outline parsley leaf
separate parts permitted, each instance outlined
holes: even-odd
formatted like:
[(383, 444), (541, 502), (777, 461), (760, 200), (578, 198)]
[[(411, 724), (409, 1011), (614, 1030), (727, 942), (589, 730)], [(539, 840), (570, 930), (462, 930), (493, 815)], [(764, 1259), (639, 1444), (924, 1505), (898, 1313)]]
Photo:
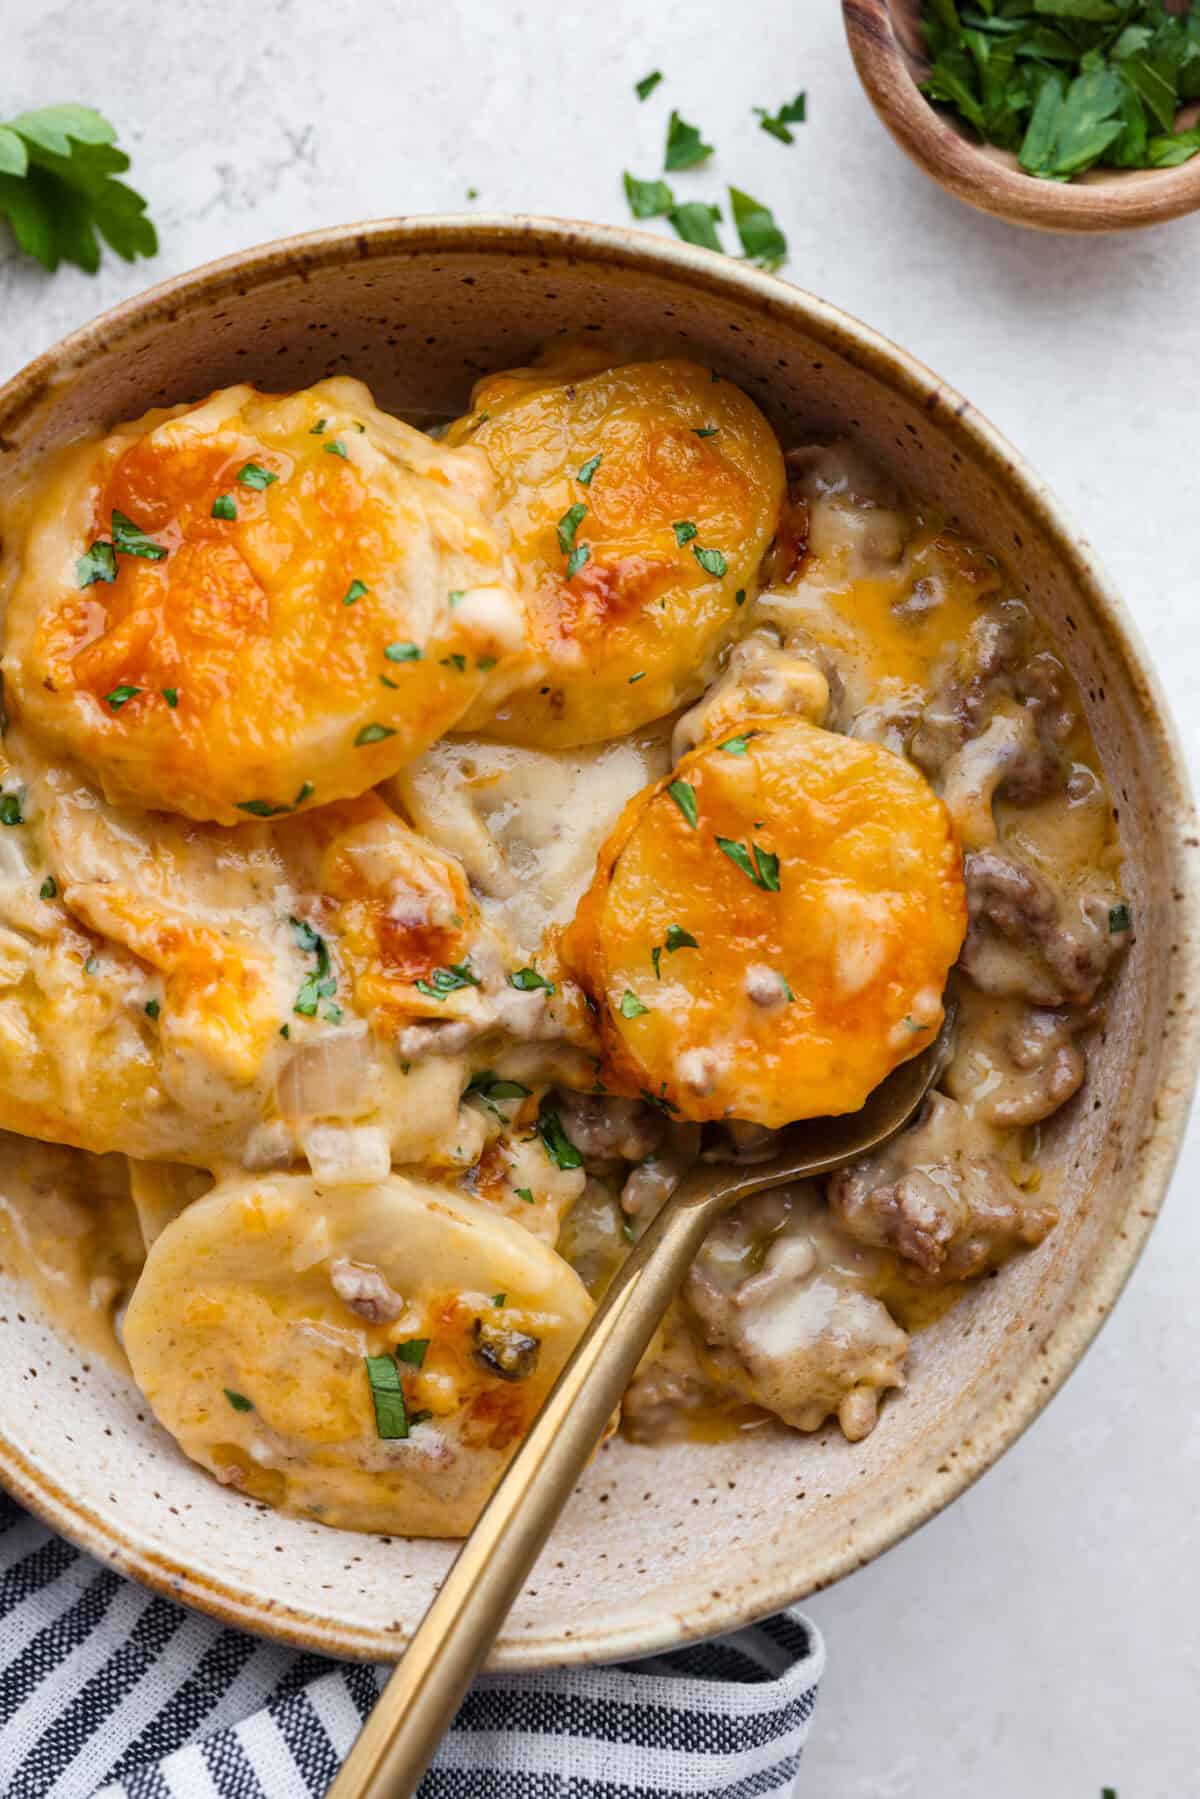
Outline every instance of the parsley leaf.
[(669, 186), (660, 179), (642, 180), (625, 171), (623, 178), (625, 192), (632, 216), (638, 219), (642, 219), (669, 214), (676, 201)]
[(512, 972), (508, 975), (508, 984), (518, 991), (544, 990), (551, 994), (555, 993), (555, 986), (535, 969), (531, 965)]
[(24, 821), (20, 793), (5, 793), (0, 796), (0, 825), (7, 827), (15, 827), (21, 825)]
[(383, 654), (389, 660), (396, 663), (421, 660), (421, 649), (413, 642), (396, 642), (385, 646)]
[(699, 948), (698, 941), (693, 935), (677, 924), (673, 924), (668, 927), (665, 940), (665, 948), (669, 954), (684, 948), (692, 947)]
[(681, 240), (724, 254), (724, 249), (715, 227), (721, 218), (720, 208), (704, 202), (687, 202), (673, 207), (669, 214), (670, 222)]
[(375, 1416), (377, 1435), (380, 1439), (406, 1439), (409, 1434), (409, 1420), (397, 1362), (392, 1355), (364, 1356), (364, 1360)]
[(227, 521), (237, 520), (237, 506), (232, 494), (224, 493), (217, 496), (213, 503), (211, 510), (211, 517)]
[(57, 884), (54, 876), (48, 876), (41, 885), (39, 897), (44, 901), (52, 900), (57, 897)]
[(643, 1004), (631, 990), (627, 988), (624, 992), (617, 1009), (624, 1018), (631, 1019), (647, 1014), (651, 1009)]
[(153, 561), (164, 560), (168, 554), (167, 549), (156, 542), (122, 512), (114, 509), (111, 515), (111, 533), (114, 552)]
[(395, 1345), (394, 1352), (395, 1358), (419, 1369), (423, 1366), (431, 1339), (417, 1339), (405, 1340)]
[(236, 1411), (244, 1413), (254, 1410), (253, 1403), (245, 1395), (225, 1387), (223, 1391), (231, 1407)]
[(534, 1196), (532, 1190), (528, 1187), (519, 1187), (515, 1189), (516, 1196), (529, 1204), (534, 1204)]
[(654, 70), (636, 82), (635, 89), (639, 99), (644, 101), (663, 79), (661, 71)]
[(556, 529), (559, 548), (565, 556), (574, 549), (577, 531), (587, 512), (587, 506), (580, 502), (575, 502), (558, 522)]
[(667, 172), (695, 167), (706, 161), (713, 152), (713, 146), (704, 143), (699, 129), (682, 119), (677, 111), (673, 110), (669, 119), (664, 163), (664, 167)]
[(753, 845), (753, 856), (744, 844), (719, 836), (714, 839), (721, 850), (756, 886), (765, 891), (780, 892), (779, 861), (777, 854), (762, 850), (758, 844)]
[(278, 476), (255, 462), (251, 461), (243, 465), (237, 475), (238, 483), (253, 490), (262, 491), (278, 480)]
[(359, 579), (355, 578), (350, 583), (346, 593), (343, 597), (343, 605), (350, 606), (370, 591), (367, 585)]
[(672, 527), (677, 545), (682, 547), (698, 535), (698, 527), (690, 520), (675, 521)]
[(776, 269), (785, 262), (788, 254), (787, 240), (767, 207), (741, 190), (730, 186), (729, 195), (733, 218), (745, 257), (767, 270)]
[(547, 1154), (557, 1167), (563, 1170), (577, 1169), (583, 1166), (583, 1156), (566, 1135), (559, 1116), (546, 1096), (542, 1099), (537, 1122), (537, 1130)]
[(6, 217), (20, 248), (52, 272), (65, 260), (92, 274), (98, 269), (101, 255), (97, 234), (125, 261), (155, 255), (159, 243), (143, 197), (116, 178), (130, 167), (128, 156), (116, 147), (116, 129), (93, 108), (65, 103), (25, 113), (0, 126), (0, 216)]
[(776, 114), (771, 114), (765, 108), (757, 106), (752, 109), (760, 122), (760, 128), (788, 146), (795, 142), (794, 133), (788, 128), (793, 124), (806, 122), (806, 94), (801, 90), (793, 100), (780, 107)]
[(116, 581), (115, 551), (111, 543), (96, 541), (89, 548), (85, 555), (76, 562), (77, 584), (82, 590), (97, 582), (110, 584)]
[(668, 785), (666, 791), (678, 807), (692, 829), (696, 829), (698, 825), (698, 808), (694, 789), (691, 784), (681, 779), (677, 779)]
[(103, 697), (112, 710), (116, 711), (121, 709), (127, 702), (142, 691), (139, 687), (127, 684), (121, 684), (113, 689)]
[(723, 553), (718, 550), (694, 546), (693, 552), (700, 566), (709, 574), (718, 578), (723, 578), (727, 571), (727, 562)]
[(591, 553), (588, 544), (577, 545), (572, 551), (566, 565), (565, 580), (571, 580), (588, 561)]
[(481, 983), (467, 962), (458, 964), (438, 967), (432, 971), (428, 981), (419, 978), (414, 984), (417, 990), (432, 998), (442, 1001), (451, 993), (469, 987), (479, 987)]
[(361, 728), (354, 740), (355, 747), (361, 747), (380, 742), (395, 735), (395, 730), (378, 723), (370, 723)]
[(576, 479), (581, 485), (590, 486), (595, 473), (603, 459), (602, 452), (597, 452), (590, 457), (581, 465), (576, 474)]

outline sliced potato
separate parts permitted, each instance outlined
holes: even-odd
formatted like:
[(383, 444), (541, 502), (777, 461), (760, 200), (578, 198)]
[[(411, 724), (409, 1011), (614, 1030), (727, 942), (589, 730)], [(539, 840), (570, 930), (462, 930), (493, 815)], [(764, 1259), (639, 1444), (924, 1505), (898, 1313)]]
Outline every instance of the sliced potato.
[(524, 613), (504, 577), (487, 464), (478, 449), (451, 450), (378, 410), (362, 383), (338, 378), (293, 395), (264, 395), (241, 385), (197, 405), (156, 412), (75, 449), (28, 496), (13, 539), (20, 565), (9, 609), (4, 671), (10, 702), (52, 749), (76, 756), (96, 774), (108, 797), (231, 825), (360, 794), (422, 752), (462, 716), (499, 660), (524, 645)]
[(125, 1343), (135, 1378), (159, 1418), (188, 1454), (230, 1485), (267, 1503), (341, 1527), (432, 1537), (467, 1533), (592, 1312), (591, 1300), (575, 1272), (545, 1244), (485, 1206), (432, 1184), (395, 1175), (376, 1184), (328, 1192), (305, 1176), (283, 1176), (219, 1186), (166, 1227), (153, 1245), (126, 1315)]
[(450, 428), (449, 443), (478, 446), (489, 458), (531, 612), (532, 646), (523, 685), (505, 673), (470, 711), (465, 727), (513, 743), (555, 750), (618, 737), (670, 712), (703, 689), (718, 651), (736, 633), (776, 523), (784, 485), (782, 454), (773, 431), (752, 401), (735, 385), (686, 360), (634, 362), (597, 371), (594, 351), (541, 367), (490, 376), (475, 390), (473, 414)]
[(632, 800), (600, 856), (596, 877), (563, 941), (563, 959), (600, 1009), (607, 1086), (622, 1093), (640, 1092), (693, 1121), (733, 1117), (775, 1127), (799, 1118), (855, 1111), (892, 1069), (927, 1045), (941, 1022), (943, 984), (962, 943), (966, 920), (960, 852), (946, 810), (911, 763), (885, 749), (823, 730), (799, 718), (756, 719), (739, 734), (694, 750), (668, 777)]

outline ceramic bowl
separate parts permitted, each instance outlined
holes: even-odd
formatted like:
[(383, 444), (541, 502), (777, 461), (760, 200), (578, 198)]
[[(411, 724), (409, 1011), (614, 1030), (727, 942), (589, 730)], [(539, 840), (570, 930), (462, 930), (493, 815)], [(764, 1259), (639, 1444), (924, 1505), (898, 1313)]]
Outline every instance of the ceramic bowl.
[[(932, 107), (917, 88), (929, 69), (920, 27), (921, 0), (842, 0), (847, 39), (862, 83), (879, 117), (897, 143), (925, 173), (964, 202), (1020, 226), (1067, 233), (1109, 233), (1163, 222), (1200, 209), (1200, 156), (1176, 168), (1164, 170), (1096, 168), (1068, 183), (1039, 180), (1023, 173), (1013, 153), (983, 143), (947, 109)], [(1178, 115), (1177, 127), (1191, 127), (1200, 116), (1200, 106), (1191, 104)], [(1169, 10), (1178, 10), (1179, 0), (1167, 0)]]
[[(558, 332), (615, 334), (662, 353), (691, 355), (743, 385), (789, 439), (811, 431), (845, 433), (1002, 558), (1050, 623), (1079, 683), (1119, 811), (1137, 931), (1084, 1092), (1047, 1130), (1047, 1155), (1065, 1171), (1065, 1217), (1052, 1236), (914, 1340), (909, 1391), (888, 1403), (873, 1435), (851, 1446), (832, 1428), (807, 1437), (764, 1428), (723, 1444), (640, 1448), (615, 1439), (595, 1459), (510, 1618), (493, 1665), (524, 1668), (634, 1656), (728, 1629), (787, 1604), (859, 1567), (944, 1506), (1011, 1444), (1063, 1381), (1116, 1301), (1161, 1204), (1185, 1119), (1197, 1061), (1196, 832), (1180, 753), (1156, 683), (1120, 603), (1038, 479), (969, 404), (905, 353), (820, 300), (739, 263), (639, 232), (525, 218), (407, 219), (321, 232), (241, 254), (133, 299), (62, 342), (0, 390), (0, 483), (73, 434), (244, 379), (286, 389), (344, 370), (366, 378), (383, 406), (444, 415), (462, 406), (479, 373), (517, 363)], [(125, 1379), (57, 1337), (11, 1280), (0, 1294), (0, 1479), (56, 1528), (115, 1567), (231, 1623), (340, 1655), (394, 1658), (454, 1553), (450, 1544), (349, 1535), (280, 1516), (222, 1487), (184, 1460)]]

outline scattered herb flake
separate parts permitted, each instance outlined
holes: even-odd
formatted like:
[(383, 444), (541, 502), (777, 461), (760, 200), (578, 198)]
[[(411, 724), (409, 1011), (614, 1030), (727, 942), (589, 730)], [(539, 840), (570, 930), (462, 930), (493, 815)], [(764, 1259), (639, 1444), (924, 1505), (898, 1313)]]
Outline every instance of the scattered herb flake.
[(744, 192), (731, 186), (729, 196), (733, 219), (745, 257), (767, 270), (776, 269), (785, 262), (788, 254), (787, 240), (767, 207)]
[(351, 582), (343, 598), (343, 606), (350, 606), (370, 591), (366, 584), (356, 577)]
[(624, 189), (631, 214), (636, 220), (669, 215), (677, 202), (669, 185), (660, 179), (640, 179), (626, 170), (623, 175)]
[(114, 509), (111, 515), (111, 533), (114, 552), (153, 561), (164, 560), (168, 554), (167, 549), (153, 540), (122, 512)]
[(581, 502), (575, 502), (559, 520), (556, 528), (558, 545), (564, 555), (570, 554), (575, 545), (577, 531), (587, 512), (587, 507)]
[(241, 1393), (224, 1387), (224, 1393), (230, 1405), (235, 1411), (243, 1413), (249, 1412), (255, 1409), (251, 1400)]
[(538, 1134), (550, 1159), (563, 1171), (583, 1167), (583, 1156), (566, 1135), (559, 1116), (545, 1096), (540, 1106), (537, 1123)]
[(4, 793), (0, 798), (0, 825), (7, 827), (14, 827), (19, 826), (24, 822), (22, 810), (21, 796), (16, 793)]
[(675, 521), (672, 527), (677, 545), (681, 547), (685, 545), (698, 535), (698, 527), (690, 520)]
[(677, 779), (668, 785), (666, 790), (681, 812), (692, 829), (696, 829), (698, 825), (698, 807), (693, 786), (685, 780)]
[(774, 115), (763, 107), (755, 106), (752, 110), (759, 119), (761, 129), (788, 145), (794, 144), (794, 133), (789, 128), (792, 124), (806, 123), (806, 95), (802, 90), (792, 101), (782, 105)]
[(334, 438), (323, 446), (324, 452), (348, 460), (348, 454), (344, 441), (340, 438)]
[(717, 578), (723, 578), (727, 572), (727, 562), (723, 553), (718, 550), (693, 546), (693, 552), (699, 565), (709, 574)]
[(450, 993), (469, 987), (480, 987), (480, 981), (471, 968), (468, 961), (459, 964), (437, 967), (432, 971), (428, 981), (420, 978), (414, 983), (417, 989), (429, 997), (443, 1001)]
[(361, 747), (380, 742), (396, 734), (394, 730), (379, 723), (371, 723), (361, 728), (354, 740), (355, 747)]
[(306, 780), (301, 786), (296, 795), (292, 803), (293, 807), (297, 807), (301, 805), (311, 796), (314, 791), (314, 784)]
[(530, 1204), (534, 1204), (534, 1196), (530, 1187), (519, 1187), (515, 1189), (516, 1196), (526, 1203)]
[(139, 687), (128, 684), (120, 684), (103, 697), (113, 711), (119, 710), (131, 699), (143, 690)]
[(322, 416), (310, 429), (310, 434), (319, 435), (323, 435), (325, 431), (327, 423), (327, 419)]
[(439, 660), (439, 666), (452, 668), (461, 673), (466, 670), (466, 656), (461, 653), (453, 653)]
[(394, 1354), (398, 1361), (402, 1361), (418, 1369), (423, 1366), (431, 1340), (418, 1338), (405, 1341), (394, 1345)]
[(668, 172), (695, 167), (705, 162), (713, 154), (713, 147), (705, 143), (698, 128), (682, 119), (678, 112), (673, 109), (668, 124), (664, 168)]
[(1109, 909), (1108, 916), (1108, 927), (1111, 934), (1118, 934), (1126, 932), (1130, 929), (1132, 920), (1131, 910), (1127, 903), (1123, 901)]
[(685, 929), (677, 924), (671, 924), (668, 928), (665, 939), (665, 947), (668, 953), (673, 953), (684, 948), (699, 948), (698, 940)]
[(739, 607), (744, 605), (747, 597), (745, 589), (738, 589), (735, 594), (735, 604)]
[(709, 203), (696, 201), (681, 203), (672, 207), (668, 215), (671, 224), (677, 235), (684, 241), (723, 254), (724, 248), (715, 226), (721, 222), (721, 213), (718, 207)]
[(161, 694), (169, 709), (176, 709), (178, 704), (178, 690), (174, 687), (161, 689)]
[(724, 752), (735, 755), (743, 755), (747, 753), (748, 742), (758, 733), (752, 732), (747, 732), (723, 741), (717, 746)]
[(54, 900), (57, 896), (58, 890), (56, 881), (53, 876), (48, 876), (43, 882), (40, 889), (40, 898), (44, 901)]
[(715, 840), (720, 849), (756, 886), (765, 891), (780, 891), (778, 856), (770, 852), (764, 852), (756, 843), (753, 848), (753, 860), (750, 852), (744, 844), (718, 835)]
[(640, 101), (644, 101), (663, 79), (662, 72), (658, 70), (654, 70), (636, 82), (635, 90)]
[(633, 992), (627, 988), (624, 992), (618, 1006), (618, 1010), (623, 1017), (631, 1019), (644, 1015), (649, 1012), (650, 1008), (643, 1004)]
[(90, 955), (87, 959), (84, 965), (84, 972), (88, 975), (94, 975), (99, 971), (100, 965), (99, 958), (94, 955)]
[(256, 817), (265, 818), (275, 817), (288, 812), (290, 808), (285, 805), (280, 805), (260, 799), (255, 799), (250, 801), (236, 803), (236, 808)]
[(603, 459), (602, 452), (596, 452), (583, 463), (577, 472), (576, 479), (581, 485), (590, 486), (595, 473)]
[(719, 427), (713, 426), (705, 426), (703, 427), (693, 427), (693, 432), (698, 438), (705, 439), (716, 436), (719, 432)]
[(519, 991), (544, 990), (550, 994), (555, 993), (555, 985), (531, 966), (527, 966), (512, 972), (508, 975), (508, 984)]
[(76, 566), (77, 584), (82, 590), (98, 582), (110, 584), (116, 580), (116, 563), (114, 546), (110, 543), (97, 540), (91, 544), (85, 555), (77, 560)]
[(507, 1293), (501, 1292), (491, 1296), (491, 1304), (493, 1308), (499, 1309), (505, 1307), (507, 1300)]
[(235, 521), (238, 517), (236, 502), (232, 494), (224, 493), (217, 496), (212, 505), (211, 516), (218, 519), (228, 521)]
[(158, 1000), (153, 998), (146, 1002), (143, 1009), (146, 1016), (153, 1021), (157, 1020), (160, 1016), (161, 1006)]
[(645, 678), (645, 671), (639, 671), (628, 678), (628, 684), (636, 684)]
[(409, 1421), (397, 1362), (392, 1355), (364, 1356), (364, 1360), (375, 1416), (377, 1435), (380, 1439), (406, 1439), (409, 1434)]
[(278, 476), (257, 463), (250, 461), (243, 465), (236, 477), (239, 484), (256, 491), (263, 491), (278, 480)]
[(393, 642), (386, 646), (383, 653), (388, 660), (395, 663), (420, 660), (422, 654), (420, 649), (414, 642)]
[(591, 552), (587, 543), (575, 547), (572, 551), (566, 565), (565, 578), (569, 582), (589, 560)]

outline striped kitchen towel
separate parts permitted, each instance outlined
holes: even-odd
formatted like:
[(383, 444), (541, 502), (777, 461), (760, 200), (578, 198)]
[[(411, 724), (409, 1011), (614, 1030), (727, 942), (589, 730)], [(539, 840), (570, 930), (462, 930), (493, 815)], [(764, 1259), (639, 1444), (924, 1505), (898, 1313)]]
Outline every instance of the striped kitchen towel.
[[(290, 1799), (324, 1794), (388, 1670), (289, 1651), (204, 1619), (126, 1580), (74, 1549), (0, 1493), (0, 1792), (8, 1799)], [(800, 1613), (788, 1613), (720, 1640), (625, 1666), (481, 1677), (419, 1790), (423, 1799), (716, 1799), (753, 1799), (790, 1792), (808, 1730), (825, 1655), (817, 1631)]]

